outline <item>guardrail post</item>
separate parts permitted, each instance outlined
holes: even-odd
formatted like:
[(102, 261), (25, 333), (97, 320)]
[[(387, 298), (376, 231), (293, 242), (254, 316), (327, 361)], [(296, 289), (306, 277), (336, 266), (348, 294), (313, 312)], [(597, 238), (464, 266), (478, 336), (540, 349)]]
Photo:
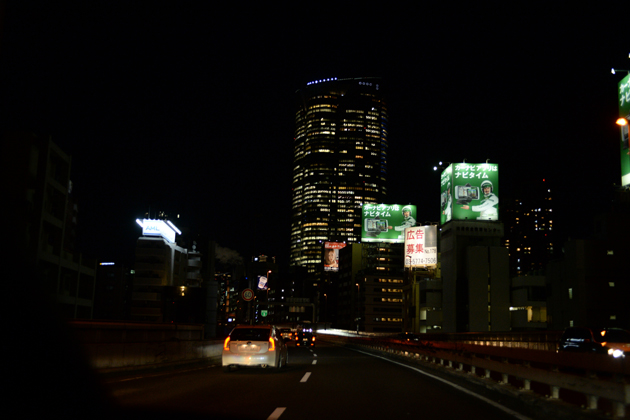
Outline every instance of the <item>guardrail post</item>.
[(559, 399), (559, 395), (560, 387), (556, 386), (551, 386), (551, 398), (555, 399)]
[(528, 390), (527, 391), (531, 390), (531, 381), (528, 379), (524, 379), (523, 382), (523, 386), (524, 390)]
[(490, 376), (491, 372), (489, 369), (485, 369), (485, 378), (489, 379), (491, 375)]
[(509, 380), (508, 382), (508, 374), (504, 373), (502, 375), (502, 379), (501, 383), (504, 384), (508, 384)]
[(464, 367), (463, 369), (463, 363), (459, 363), (458, 365), (458, 369), (456, 370), (460, 371), (463, 371)]
[(473, 375), (476, 375), (476, 368), (475, 366), (471, 366), (471, 371), (469, 372)]
[(592, 410), (596, 410), (598, 405), (598, 397), (596, 396), (591, 395), (587, 395), (587, 405), (588, 409)]

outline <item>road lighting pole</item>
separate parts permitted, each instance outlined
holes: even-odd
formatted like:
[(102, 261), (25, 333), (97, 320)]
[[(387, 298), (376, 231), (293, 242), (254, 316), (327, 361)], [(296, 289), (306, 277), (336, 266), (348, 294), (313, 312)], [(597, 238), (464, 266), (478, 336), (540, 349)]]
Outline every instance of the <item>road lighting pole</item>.
[(327, 329), (327, 295), (328, 294), (324, 293), (325, 301), (325, 307), (324, 324), (324, 329)]

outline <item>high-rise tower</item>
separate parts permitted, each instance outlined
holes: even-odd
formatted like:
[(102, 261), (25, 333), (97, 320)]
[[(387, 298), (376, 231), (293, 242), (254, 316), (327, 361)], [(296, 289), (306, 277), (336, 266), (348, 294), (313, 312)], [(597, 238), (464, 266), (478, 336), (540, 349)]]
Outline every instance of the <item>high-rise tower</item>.
[(383, 203), (386, 195), (387, 144), (387, 108), (383, 98), (381, 78), (369, 78), (329, 79), (312, 82), (297, 92), (296, 126), (294, 144), (294, 154), (291, 233), (291, 265), (307, 266), (309, 272), (315, 272), (322, 263), (324, 241), (353, 243), (361, 240), (361, 207), (363, 203)]

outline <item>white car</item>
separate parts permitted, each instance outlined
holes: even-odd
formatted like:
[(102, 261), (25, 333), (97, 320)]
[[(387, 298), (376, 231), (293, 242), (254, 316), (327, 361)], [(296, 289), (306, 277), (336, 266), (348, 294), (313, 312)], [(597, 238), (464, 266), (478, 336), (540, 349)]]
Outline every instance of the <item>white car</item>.
[(288, 361), (288, 352), (286, 344), (279, 331), (274, 326), (268, 325), (239, 325), (234, 328), (230, 334), (225, 340), (222, 355), (222, 366), (224, 371), (228, 372), (234, 367), (259, 367), (263, 368), (272, 367), (278, 369), (286, 366)]

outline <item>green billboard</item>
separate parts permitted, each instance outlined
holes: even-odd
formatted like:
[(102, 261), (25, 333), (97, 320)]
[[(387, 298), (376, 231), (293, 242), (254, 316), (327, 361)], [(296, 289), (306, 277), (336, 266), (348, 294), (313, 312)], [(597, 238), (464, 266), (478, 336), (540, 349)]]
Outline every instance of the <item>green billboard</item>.
[(441, 224), (454, 220), (498, 220), (498, 205), (499, 201), (498, 186), (498, 164), (484, 163), (452, 163), (441, 173), (441, 213), (440, 220)]
[(619, 90), (618, 94), (619, 104), (619, 117), (626, 119), (626, 124), (621, 126), (620, 150), (621, 158), (621, 182), (622, 186), (630, 186), (630, 152), (628, 134), (628, 122), (630, 119), (630, 73), (619, 82)]
[(412, 227), (416, 225), (416, 205), (385, 204), (363, 204), (362, 211), (362, 242), (379, 242), (404, 243), (404, 230), (408, 227)]

